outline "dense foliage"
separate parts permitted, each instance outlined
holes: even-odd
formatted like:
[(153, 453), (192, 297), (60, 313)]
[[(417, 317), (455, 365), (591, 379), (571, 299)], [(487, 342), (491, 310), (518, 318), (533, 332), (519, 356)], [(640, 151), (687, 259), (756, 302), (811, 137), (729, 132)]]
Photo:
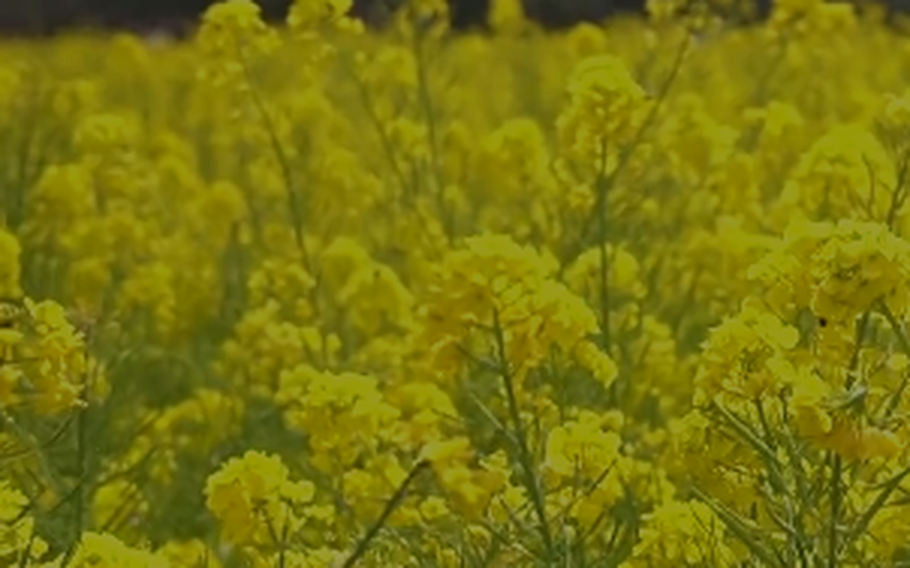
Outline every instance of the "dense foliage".
[(191, 41), (163, 45), (129, 37), (62, 37), (46, 42), (10, 42), (0, 47), (0, 203), (0, 565), (26, 567), (340, 566), (894, 567), (910, 563), (910, 286), (910, 184), (910, 41), (887, 30), (875, 13), (815, 0), (781, 1), (766, 24), (747, 28), (724, 23), (733, 6), (652, 1), (648, 17), (545, 34), (525, 19), (516, 0), (495, 1), (490, 34), (450, 36), (443, 1), (414, 0), (381, 35), (346, 17), (349, 0), (298, 0), (281, 29), (264, 24), (254, 3), (232, 0), (211, 7)]

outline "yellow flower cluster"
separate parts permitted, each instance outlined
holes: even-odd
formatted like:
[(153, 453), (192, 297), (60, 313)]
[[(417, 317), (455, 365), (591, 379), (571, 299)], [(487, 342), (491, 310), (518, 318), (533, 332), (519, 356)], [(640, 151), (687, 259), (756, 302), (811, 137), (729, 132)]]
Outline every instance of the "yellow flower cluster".
[(290, 534), (297, 532), (301, 520), (299, 508), (314, 500), (315, 486), (309, 481), (291, 482), (288, 477), (289, 472), (279, 458), (250, 450), (240, 458), (230, 458), (216, 473), (209, 477), (205, 489), (207, 506), (222, 525), (227, 541), (242, 545), (277, 546), (284, 542)]
[(266, 23), (253, 0), (227, 0), (211, 6), (190, 39), (165, 44), (129, 36), (63, 36), (42, 42), (0, 42), (0, 473), (0, 567), (453, 567), (510, 566), (730, 567), (903, 566), (910, 557), (910, 239), (910, 41), (888, 28), (875, 11), (814, 0), (778, 1), (767, 22), (740, 25), (753, 7), (727, 0), (649, 1), (649, 16), (546, 32), (527, 19), (518, 0), (492, 1), (487, 31), (454, 34), (443, 0), (408, 0), (375, 31), (348, 16), (352, 0), (296, 0), (281, 25)]

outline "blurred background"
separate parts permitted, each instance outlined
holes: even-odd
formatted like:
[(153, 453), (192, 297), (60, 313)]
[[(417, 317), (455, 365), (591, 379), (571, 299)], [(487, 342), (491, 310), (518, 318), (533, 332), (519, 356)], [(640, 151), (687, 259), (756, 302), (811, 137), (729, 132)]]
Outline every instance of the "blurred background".
[[(141, 32), (163, 32), (171, 34), (181, 34), (190, 30), (199, 16), (214, 0), (0, 0), (0, 33), (19, 35), (44, 35), (74, 28), (126, 29)], [(526, 15), (548, 28), (566, 27), (581, 21), (600, 21), (617, 14), (643, 12), (645, 0), (523, 0)], [(452, 24), (456, 29), (469, 29), (483, 24), (491, 0), (449, 0)], [(374, 26), (380, 26), (403, 0), (354, 0), (354, 15)], [(257, 0), (267, 18), (273, 20), (283, 18), (292, 0)], [(882, 0), (891, 15), (910, 12), (910, 0)], [(755, 0), (760, 15), (767, 14), (772, 0)], [(841, 0), (863, 5), (877, 0)]]
[[(62, 29), (93, 27), (176, 32), (185, 31), (213, 0), (0, 0), (0, 32), (29, 35), (54, 33)], [(549, 27), (561, 27), (583, 20), (598, 21), (617, 13), (641, 10), (645, 0), (524, 0), (526, 12), (531, 18)], [(489, 0), (449, 0), (454, 27), (463, 29), (481, 25), (488, 8)], [(355, 15), (374, 25), (379, 25), (401, 0), (354, 0)], [(282, 18), (292, 0), (257, 0), (270, 20)]]

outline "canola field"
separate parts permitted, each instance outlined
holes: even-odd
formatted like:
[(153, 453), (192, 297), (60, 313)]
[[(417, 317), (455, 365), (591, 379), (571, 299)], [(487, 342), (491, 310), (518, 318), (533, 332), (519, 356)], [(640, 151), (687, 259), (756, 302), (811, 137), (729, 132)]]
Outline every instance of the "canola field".
[(24, 568), (676, 567), (894, 567), (910, 565), (910, 84), (910, 39), (884, 24), (880, 13), (812, 0), (781, 0), (766, 22), (743, 27), (716, 16), (732, 6), (652, 0), (644, 17), (545, 33), (524, 19), (516, 0), (494, 1), (488, 33), (448, 34), (444, 1), (416, 0), (405, 5), (385, 31), (368, 31), (345, 15), (351, 0), (298, 0), (284, 25), (266, 25), (248, 0), (232, 0), (210, 7), (192, 38), (169, 43), (122, 35), (73, 34), (43, 41), (4, 41), (0, 50), (0, 566)]

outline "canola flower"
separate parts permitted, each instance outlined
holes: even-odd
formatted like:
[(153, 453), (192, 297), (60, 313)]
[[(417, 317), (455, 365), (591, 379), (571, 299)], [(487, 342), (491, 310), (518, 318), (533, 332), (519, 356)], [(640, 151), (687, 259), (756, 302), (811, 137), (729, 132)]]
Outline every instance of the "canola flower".
[(766, 22), (741, 24), (754, 7), (741, 2), (648, 2), (648, 15), (547, 33), (527, 19), (517, 0), (494, 0), (485, 32), (450, 33), (446, 1), (404, 1), (383, 30), (369, 30), (348, 15), (350, 0), (295, 0), (284, 24), (267, 24), (251, 0), (227, 0), (210, 7), (189, 40), (159, 46), (125, 34), (0, 44), (0, 294), (0, 567), (351, 567), (356, 566), (899, 567), (910, 559), (910, 334), (910, 208), (909, 42), (871, 9), (811, 0), (777, 2)]

